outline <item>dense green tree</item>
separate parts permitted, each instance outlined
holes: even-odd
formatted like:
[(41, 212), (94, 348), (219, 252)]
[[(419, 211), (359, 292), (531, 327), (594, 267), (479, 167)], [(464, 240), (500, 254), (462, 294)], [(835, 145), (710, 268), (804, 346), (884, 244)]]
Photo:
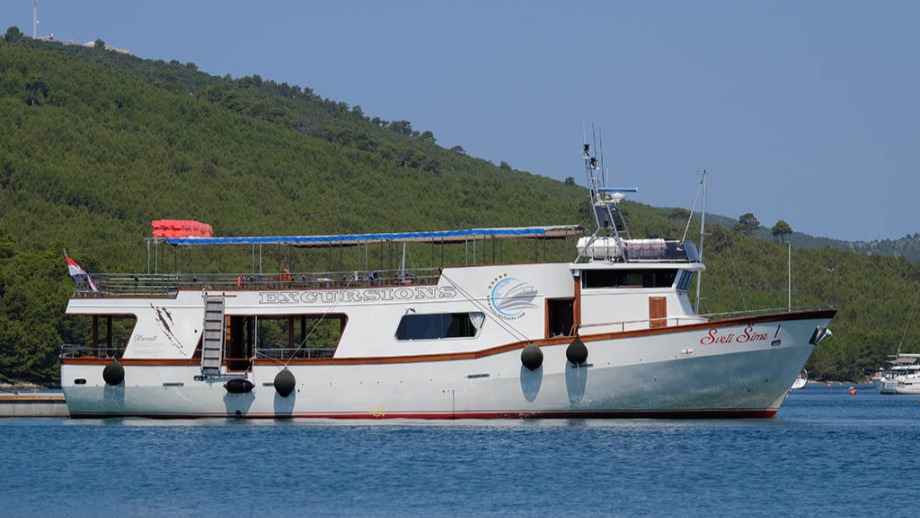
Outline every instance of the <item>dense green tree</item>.
[(29, 106), (40, 104), (48, 97), (49, 91), (48, 85), (42, 80), (35, 79), (26, 84), (26, 90), (28, 91), (29, 95), (26, 101)]
[(680, 222), (684, 222), (690, 218), (691, 213), (688, 209), (682, 208), (672, 208), (669, 214), (669, 218), (675, 221)]
[(732, 229), (736, 231), (750, 236), (756, 229), (760, 227), (760, 223), (754, 215), (753, 213), (745, 213), (740, 216), (737, 224)]
[(778, 220), (771, 230), (773, 237), (779, 239), (781, 243), (785, 243), (785, 237), (792, 234), (792, 230), (789, 224), (783, 220)]
[(0, 260), (11, 257), (16, 252), (16, 246), (12, 237), (6, 229), (0, 224)]
[(14, 26), (10, 26), (7, 30), (4, 36), (4, 40), (7, 42), (15, 42), (21, 40), (24, 36), (18, 27)]
[(394, 121), (389, 124), (388, 128), (393, 131), (399, 134), (407, 135), (411, 135), (413, 130), (409, 121), (402, 120), (398, 121)]
[(47, 382), (57, 377), (57, 356), (61, 343), (59, 328), (62, 324), (64, 305), (71, 288), (61, 275), (61, 271), (66, 271), (62, 255), (49, 250), (44, 252), (17, 252), (11, 256), (0, 260), (0, 276), (3, 280), (0, 290), (0, 380), (20, 380), (32, 382)]

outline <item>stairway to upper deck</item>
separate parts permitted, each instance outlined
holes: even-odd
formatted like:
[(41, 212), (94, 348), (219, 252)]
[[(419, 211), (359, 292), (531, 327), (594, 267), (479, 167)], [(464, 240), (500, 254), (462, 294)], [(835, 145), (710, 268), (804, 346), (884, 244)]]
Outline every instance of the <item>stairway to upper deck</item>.
[(224, 311), (225, 305), (223, 296), (205, 295), (205, 305), (204, 334), (202, 343), (201, 366), (202, 376), (219, 375), (223, 357), (224, 341), (224, 326), (225, 318)]

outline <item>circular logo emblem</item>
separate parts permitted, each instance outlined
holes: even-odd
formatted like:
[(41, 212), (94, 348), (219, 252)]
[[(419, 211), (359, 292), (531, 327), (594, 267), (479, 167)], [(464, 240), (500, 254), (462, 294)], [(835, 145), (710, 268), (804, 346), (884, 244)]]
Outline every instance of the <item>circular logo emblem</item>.
[(505, 274), (493, 280), (490, 286), (489, 302), (496, 315), (506, 319), (515, 319), (524, 315), (525, 310), (537, 307), (533, 302), (537, 295), (537, 290), (530, 284), (508, 276)]

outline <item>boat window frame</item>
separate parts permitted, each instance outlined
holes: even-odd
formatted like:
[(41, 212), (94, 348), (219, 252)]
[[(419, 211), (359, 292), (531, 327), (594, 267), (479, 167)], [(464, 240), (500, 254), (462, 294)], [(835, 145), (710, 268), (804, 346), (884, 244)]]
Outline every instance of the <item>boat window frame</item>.
[[(485, 313), (480, 311), (429, 313), (422, 313), (408, 312), (401, 317), (394, 334), (394, 338), (398, 342), (437, 340), (452, 340), (475, 339), (479, 337), (487, 319)], [(412, 329), (405, 329), (412, 320), (429, 321), (438, 318), (442, 319), (447, 316), (451, 317), (451, 321), (445, 325), (441, 323), (439, 333), (431, 333), (409, 336), (413, 332), (437, 331), (434, 327), (440, 324), (433, 322), (421, 322)], [(457, 323), (457, 317), (466, 316), (466, 322)], [(466, 330), (466, 334), (451, 334), (451, 330), (458, 331)]]
[[(306, 312), (302, 313), (268, 314), (250, 313), (225, 314), (224, 361), (248, 362), (250, 353), (259, 359), (268, 358), (278, 361), (296, 361), (314, 359), (333, 359), (341, 344), (350, 319), (346, 313), (336, 312), (330, 313)], [(326, 332), (329, 336), (312, 337), (319, 325), (332, 326)], [(245, 334), (245, 338), (241, 337), (235, 344), (230, 344), (234, 330)], [(236, 349), (243, 351), (243, 357), (230, 356), (230, 351)]]
[[(68, 314), (67, 318), (76, 323), (84, 319), (88, 319), (89, 323), (86, 330), (88, 336), (83, 337), (84, 343), (76, 344), (67, 343), (62, 346), (61, 356), (67, 358), (88, 357), (121, 359), (135, 334), (139, 320), (138, 314), (131, 312), (119, 312), (117, 313), (79, 314)], [(133, 324), (126, 325), (121, 322), (133, 320)], [(78, 329), (81, 324), (75, 324)]]
[(580, 276), (582, 289), (638, 288), (673, 288), (678, 272), (681, 268), (675, 266), (674, 268), (594, 268), (581, 270)]

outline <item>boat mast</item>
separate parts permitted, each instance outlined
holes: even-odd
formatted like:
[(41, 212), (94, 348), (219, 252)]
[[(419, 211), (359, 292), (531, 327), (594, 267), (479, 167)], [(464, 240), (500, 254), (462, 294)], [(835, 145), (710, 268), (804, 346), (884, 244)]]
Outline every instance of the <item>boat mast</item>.
[[(707, 210), (708, 184), (708, 172), (703, 169), (702, 177), (703, 197), (702, 202), (701, 223), (700, 234), (699, 257), (700, 262), (703, 261), (705, 226), (705, 218)], [(699, 314), (700, 308), (701, 278), (703, 271), (697, 272), (695, 313)]]
[(917, 306), (920, 301), (920, 289), (919, 287), (910, 313), (908, 318), (900, 341), (898, 345), (897, 351), (897, 355), (900, 356), (902, 347), (915, 312)]
[[(599, 208), (598, 197), (599, 195), (598, 190), (601, 186), (595, 172), (598, 168), (597, 158), (590, 154), (590, 144), (584, 142), (583, 151), (583, 156), (585, 163), (586, 180), (588, 185), (590, 198), (594, 212), (596, 226), (594, 236), (596, 237), (603, 226), (601, 211), (597, 209)], [(616, 232), (615, 224), (614, 226), (614, 232)]]

